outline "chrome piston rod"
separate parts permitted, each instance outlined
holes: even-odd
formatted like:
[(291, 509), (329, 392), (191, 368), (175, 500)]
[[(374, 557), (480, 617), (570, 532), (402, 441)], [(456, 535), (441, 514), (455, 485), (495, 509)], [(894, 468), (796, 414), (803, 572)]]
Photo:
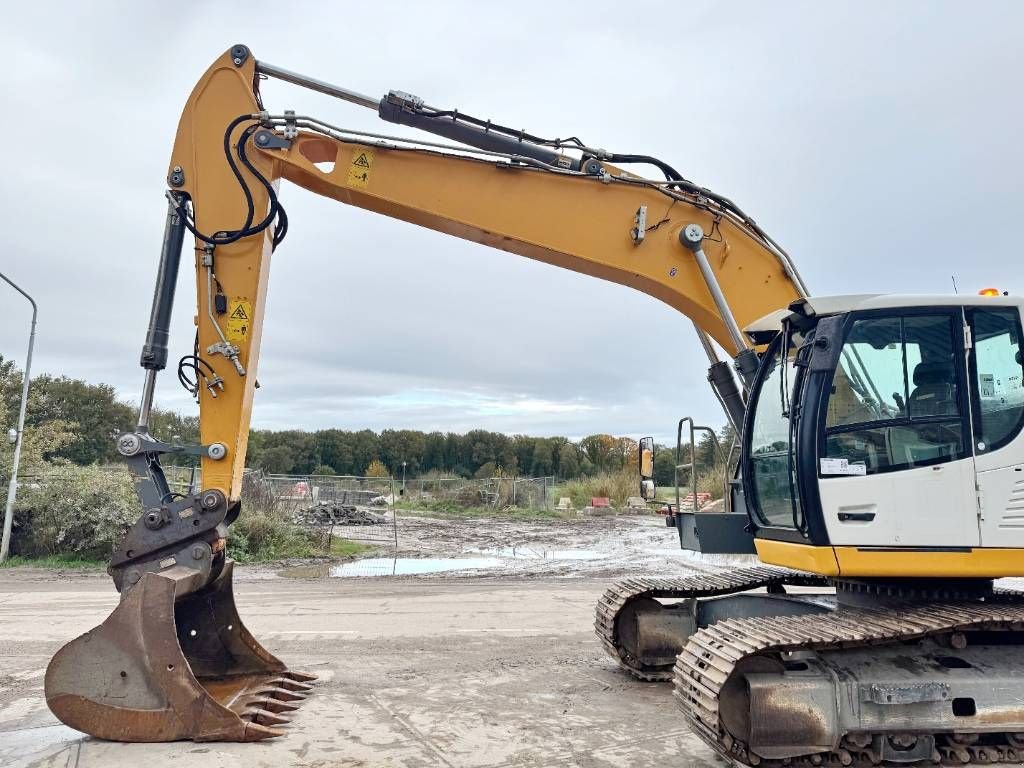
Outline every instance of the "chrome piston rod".
[[(734, 357), (735, 366), (739, 373), (745, 389), (749, 389), (758, 366), (758, 360), (742, 332), (724, 294), (702, 246), (704, 235), (703, 229), (698, 224), (689, 224), (680, 233), (679, 238), (681, 243), (694, 254), (699, 269), (732, 343), (737, 351)], [(709, 347), (705, 344), (706, 352)]]
[(256, 61), (256, 71), (268, 77), (291, 83), (377, 111), (380, 103), (380, 99), (371, 97), (334, 84), (288, 70), (263, 61)]

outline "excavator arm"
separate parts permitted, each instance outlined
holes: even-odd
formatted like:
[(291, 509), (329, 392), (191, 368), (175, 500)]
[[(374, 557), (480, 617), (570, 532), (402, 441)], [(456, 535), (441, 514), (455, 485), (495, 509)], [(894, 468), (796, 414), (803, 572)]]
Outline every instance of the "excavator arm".
[[(62, 648), (47, 670), (46, 692), (49, 705), (66, 724), (102, 738), (141, 741), (187, 738), (251, 740), (277, 735), (282, 710), (305, 694), (311, 676), (290, 671), (247, 633), (233, 605), (230, 562), (225, 551), (227, 527), (238, 515), (272, 254), (287, 232), (287, 216), (277, 194), (281, 179), (341, 202), (636, 289), (670, 305), (693, 321), (711, 357), (713, 339), (734, 358), (742, 383), (752, 377), (757, 358), (739, 328), (800, 298), (806, 292), (785, 253), (731, 202), (682, 178), (671, 167), (652, 158), (593, 150), (576, 141), (573, 150), (451, 112), (436, 110), (407, 94), (393, 92), (379, 101), (257, 61), (245, 46), (235, 46), (213, 63), (194, 88), (181, 116), (167, 178), (167, 221), (149, 329), (140, 361), (146, 373), (137, 429), (118, 438), (118, 448), (133, 470), (144, 512), (112, 556), (110, 570), (123, 602), (100, 627)], [(178, 446), (149, 433), (149, 420), (158, 372), (167, 366), (174, 289), (187, 233), (193, 234), (197, 291), (195, 348), (178, 362), (179, 379), (198, 397), (202, 445)], [(269, 75), (376, 108), (384, 118), (458, 140), (458, 145), (408, 140), (341, 129), (311, 117), (265, 110), (257, 86)], [(202, 457), (202, 491), (180, 498), (171, 492), (160, 468), (160, 456), (185, 453)], [(735, 409), (743, 405), (731, 373), (720, 362), (717, 393)], [(665, 171), (665, 181), (648, 180), (621, 169), (620, 164), (651, 163)]]

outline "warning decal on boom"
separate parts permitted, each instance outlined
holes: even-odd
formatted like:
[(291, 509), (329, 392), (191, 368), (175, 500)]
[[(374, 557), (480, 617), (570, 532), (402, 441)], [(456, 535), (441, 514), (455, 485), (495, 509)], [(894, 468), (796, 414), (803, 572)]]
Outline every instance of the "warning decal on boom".
[(367, 187), (374, 160), (375, 153), (370, 149), (357, 149), (354, 152), (348, 171), (346, 182), (348, 186), (363, 188)]
[(229, 311), (224, 330), (225, 335), (228, 340), (236, 345), (240, 345), (246, 341), (251, 330), (252, 304), (247, 300), (240, 297), (231, 298)]

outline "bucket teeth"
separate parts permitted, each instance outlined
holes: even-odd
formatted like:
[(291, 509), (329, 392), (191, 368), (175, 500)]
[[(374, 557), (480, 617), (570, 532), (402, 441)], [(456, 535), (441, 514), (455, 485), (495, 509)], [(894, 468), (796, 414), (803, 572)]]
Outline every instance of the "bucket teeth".
[(249, 706), (263, 709), (275, 713), (287, 713), (295, 711), (300, 707), (298, 705), (264, 696), (260, 696), (253, 699), (249, 702)]
[(286, 725), (291, 721), (287, 718), (263, 709), (246, 710), (245, 716), (249, 718), (255, 723), (265, 726)]
[(290, 678), (295, 681), (300, 682), (313, 682), (317, 680), (318, 676), (311, 673), (299, 671), (289, 671), (283, 672), (283, 676)]
[(287, 732), (281, 729), (268, 727), (255, 722), (250, 722), (245, 725), (244, 738), (245, 741), (258, 741), (285, 735)]
[(286, 677), (279, 677), (270, 681), (270, 684), (290, 691), (299, 692), (307, 692), (313, 690), (313, 686), (311, 684), (294, 680)]
[(306, 697), (304, 694), (282, 688), (280, 687), (272, 686), (270, 687), (261, 689), (257, 692), (261, 695), (287, 702), (300, 701), (304, 701)]

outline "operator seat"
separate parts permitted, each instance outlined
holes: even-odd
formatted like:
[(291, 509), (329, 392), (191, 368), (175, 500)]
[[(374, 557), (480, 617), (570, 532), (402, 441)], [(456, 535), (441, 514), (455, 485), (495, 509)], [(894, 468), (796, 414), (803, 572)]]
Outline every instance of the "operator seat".
[(908, 399), (908, 413), (909, 417), (956, 415), (957, 411), (955, 387), (955, 373), (952, 364), (947, 362), (922, 362), (915, 366), (913, 377), (914, 388)]

